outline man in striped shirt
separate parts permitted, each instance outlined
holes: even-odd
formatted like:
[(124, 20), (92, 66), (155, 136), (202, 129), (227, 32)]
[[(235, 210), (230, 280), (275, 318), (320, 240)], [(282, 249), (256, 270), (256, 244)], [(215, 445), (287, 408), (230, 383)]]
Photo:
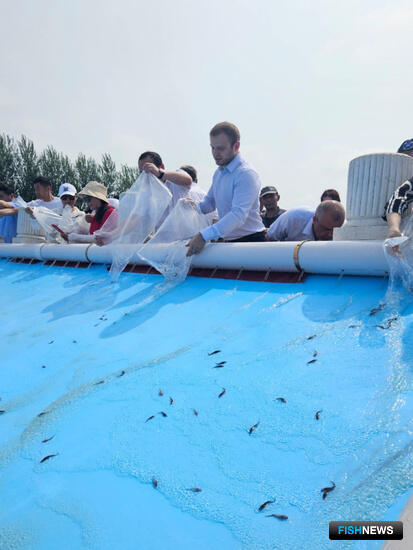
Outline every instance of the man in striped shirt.
[[(384, 207), (384, 212), (383, 219), (387, 220), (388, 226), (388, 231), (387, 238), (397, 237), (402, 235), (400, 227), (402, 216), (407, 210), (410, 203), (413, 202), (413, 177), (412, 177), (401, 184), (394, 192)], [(413, 139), (405, 140), (396, 152), (406, 154), (413, 157)]]

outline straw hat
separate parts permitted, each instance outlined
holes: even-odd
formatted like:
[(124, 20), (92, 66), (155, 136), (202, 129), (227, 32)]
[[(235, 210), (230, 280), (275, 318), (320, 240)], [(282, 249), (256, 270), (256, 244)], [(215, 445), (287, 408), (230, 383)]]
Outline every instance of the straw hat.
[(96, 198), (108, 203), (107, 192), (107, 188), (102, 184), (96, 181), (89, 181), (86, 185), (79, 193), (79, 195), (84, 195)]

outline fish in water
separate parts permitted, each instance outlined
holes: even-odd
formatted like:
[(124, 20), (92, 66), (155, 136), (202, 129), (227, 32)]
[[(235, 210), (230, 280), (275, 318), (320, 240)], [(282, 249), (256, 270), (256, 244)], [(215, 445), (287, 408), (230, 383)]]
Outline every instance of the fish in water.
[(200, 493), (202, 490), (203, 489), (196, 487), (192, 487), (194, 488), (189, 488), (188, 490), (196, 493)]
[(225, 362), (221, 363), (216, 364), (214, 367), (211, 367), (215, 369), (218, 368), (223, 368), (224, 366), (224, 364)]
[(287, 402), (285, 398), (281, 397), (277, 397), (276, 400), (280, 402), (285, 403)]
[(45, 457), (39, 462), (42, 463), (56, 456), (58, 456), (58, 452), (57, 454), (53, 454), (45, 456)]
[(320, 419), (320, 415), (322, 411), (323, 410), (320, 410), (316, 412), (315, 415), (315, 419), (318, 420)]
[(207, 356), (211, 356), (221, 352), (221, 350), (216, 350), (207, 354), (209, 355)]
[(387, 320), (387, 325), (376, 325), (376, 327), (383, 329), (389, 329), (391, 326), (393, 321), (395, 321), (399, 318), (397, 317), (393, 317)]
[(121, 377), (125, 375), (125, 370), (120, 371), (122, 372), (116, 377)]
[(313, 353), (313, 357), (316, 357), (318, 355), (318, 351), (316, 349)]
[(93, 385), (97, 385), (104, 384), (104, 380), (102, 380), (97, 382)]
[(73, 340), (72, 343), (77, 343), (77, 341), (75, 340)]
[(36, 416), (40, 417), (48, 413), (50, 411), (44, 411), (40, 413)]
[(193, 409), (193, 412), (195, 416), (198, 416), (198, 411), (195, 409)]
[(307, 363), (307, 365), (315, 363), (317, 360), (318, 359), (311, 359), (313, 360), (309, 360)]
[(46, 365), (42, 365), (41, 369), (42, 367), (43, 369), (46, 368)]
[(370, 311), (369, 315), (372, 316), (378, 313), (384, 309), (385, 304), (379, 304), (379, 306), (375, 308), (374, 308)]
[(42, 439), (42, 443), (44, 443), (48, 442), (54, 438), (56, 436), (54, 435), (50, 437), (43, 440)]
[(164, 394), (162, 390), (163, 389), (159, 389), (159, 393), (158, 394), (159, 396), (163, 396)]
[(264, 503), (259, 506), (258, 510), (259, 512), (263, 510), (270, 504), (274, 503), (276, 501), (274, 500), (268, 500), (264, 502)]
[(308, 337), (307, 336), (307, 340), (311, 340), (315, 338), (317, 335), (313, 334), (315, 335), (312, 335)]
[(170, 405), (173, 405), (174, 404), (174, 400), (171, 396), (169, 399), (170, 401)]
[(323, 493), (322, 497), (324, 500), (327, 496), (327, 494), (335, 489), (336, 485), (333, 480), (332, 482), (331, 480), (332, 486), (330, 487), (326, 487), (321, 489), (322, 494)]
[(0, 414), (3, 414), (7, 411), (4, 410), (0, 410)]
[(218, 394), (218, 398), (220, 398), (226, 393), (226, 389), (224, 387), (223, 389), (219, 395)]
[(53, 340), (49, 342), (49, 344), (53, 344), (54, 342), (54, 340)]
[(158, 486), (158, 481), (154, 478), (152, 478), (152, 483), (154, 488), (157, 488)]
[(145, 423), (151, 420), (156, 416), (154, 415), (152, 415), (146, 419), (145, 422)]
[(258, 426), (260, 423), (261, 422), (257, 422), (257, 423), (250, 427), (248, 431), (249, 434), (251, 435)]
[(288, 516), (280, 514), (270, 514), (265, 517), (272, 517), (281, 520), (288, 520)]
[(163, 411), (161, 411), (157, 414), (161, 414), (164, 418), (165, 417), (169, 416)]
[(352, 324), (354, 325), (349, 325), (348, 329), (349, 328), (356, 328), (360, 325), (356, 325)]

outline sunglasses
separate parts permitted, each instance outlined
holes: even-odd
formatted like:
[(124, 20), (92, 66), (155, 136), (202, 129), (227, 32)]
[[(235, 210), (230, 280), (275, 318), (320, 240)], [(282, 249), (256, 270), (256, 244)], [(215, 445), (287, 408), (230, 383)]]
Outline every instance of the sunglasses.
[(60, 197), (62, 201), (73, 201), (75, 200), (75, 196), (67, 195), (63, 195), (65, 196)]

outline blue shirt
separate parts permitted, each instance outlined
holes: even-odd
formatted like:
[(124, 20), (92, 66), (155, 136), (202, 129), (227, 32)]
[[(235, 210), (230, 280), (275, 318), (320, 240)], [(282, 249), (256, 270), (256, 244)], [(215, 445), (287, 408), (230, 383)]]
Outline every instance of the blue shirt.
[(228, 165), (219, 168), (215, 171), (212, 184), (206, 196), (199, 206), (202, 213), (207, 214), (217, 209), (219, 218), (218, 222), (202, 230), (201, 234), (205, 241), (221, 238), (228, 240), (233, 240), (261, 231), (265, 230), (259, 211), (259, 195), (261, 184), (257, 173), (238, 153)]
[[(17, 232), (17, 214), (10, 216), (5, 216), (0, 218), (0, 233), (5, 243), (12, 243), (12, 239), (16, 236)], [(11, 203), (13, 208), (17, 208), (19, 206), (11, 201)]]
[(313, 231), (313, 218), (316, 212), (312, 208), (304, 206), (289, 210), (277, 218), (267, 231), (267, 235), (270, 240), (279, 241), (291, 241), (316, 240)]

